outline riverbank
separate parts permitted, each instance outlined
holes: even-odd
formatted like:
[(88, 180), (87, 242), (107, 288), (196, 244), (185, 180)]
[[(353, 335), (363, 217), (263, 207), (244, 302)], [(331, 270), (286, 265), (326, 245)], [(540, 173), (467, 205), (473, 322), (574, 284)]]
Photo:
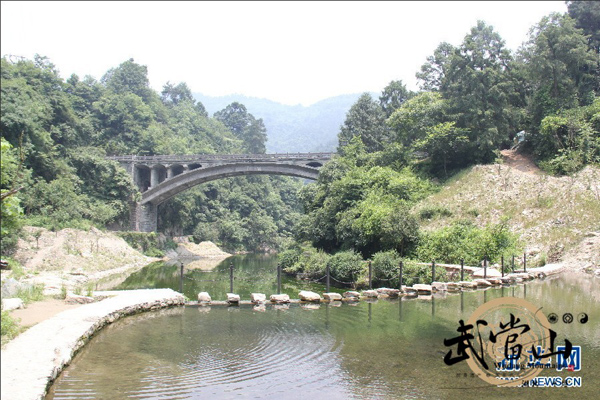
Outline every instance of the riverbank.
[(2, 389), (0, 399), (5, 400), (14, 400), (43, 399), (49, 386), (81, 347), (99, 330), (106, 325), (124, 316), (140, 312), (184, 304), (185, 299), (182, 295), (170, 289), (148, 289), (117, 292), (99, 292), (95, 295), (110, 295), (114, 296), (95, 303), (84, 305), (71, 310), (64, 311), (51, 318), (39, 323), (9, 342), (1, 352), (1, 375), (0, 382)]

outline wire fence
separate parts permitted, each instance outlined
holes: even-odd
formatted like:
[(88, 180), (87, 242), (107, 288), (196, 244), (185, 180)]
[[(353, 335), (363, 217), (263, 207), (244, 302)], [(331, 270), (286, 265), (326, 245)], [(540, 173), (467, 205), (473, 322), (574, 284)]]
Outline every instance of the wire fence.
[[(449, 280), (456, 280), (460, 277), (460, 281), (465, 281), (465, 270), (470, 274), (480, 267), (465, 266), (462, 259), (460, 265), (438, 264), (434, 261), (430, 263), (408, 262), (406, 263), (413, 266), (430, 267), (430, 272), (421, 269), (410, 275), (406, 274), (404, 261), (400, 261), (397, 268), (386, 271), (373, 270), (372, 262), (368, 260), (368, 271), (367, 283), (370, 290), (373, 286), (373, 282), (390, 284), (390, 286), (396, 286), (400, 289), (407, 283), (434, 282), (436, 278), (449, 279), (446, 271), (451, 270)], [(192, 275), (184, 273), (184, 265), (180, 264), (180, 291), (183, 291), (183, 284), (184, 280), (202, 283), (228, 282), (232, 293), (235, 282), (241, 282), (254, 283), (265, 278), (276, 278), (277, 286), (277, 293), (281, 293), (281, 277), (283, 270), (279, 263), (276, 268), (261, 268), (250, 271), (241, 270), (236, 272), (233, 263), (229, 265), (229, 271), (217, 271), (193, 270)], [(327, 285), (325, 290), (329, 293), (331, 281), (343, 286), (356, 288), (357, 280), (346, 281), (334, 276), (327, 265), (325, 274), (318, 278), (313, 278), (311, 274), (296, 274), (297, 279), (306, 284), (318, 283)], [(510, 264), (505, 265), (504, 257), (501, 258), (500, 270), (503, 278), (506, 271), (515, 272), (515, 256), (513, 256)], [(229, 272), (229, 276), (199, 278), (198, 275), (209, 274), (221, 274)], [(483, 260), (483, 278), (486, 279), (489, 265), (487, 258)], [(527, 273), (527, 261), (526, 254), (523, 254), (523, 271)], [(444, 268), (436, 276), (436, 269)]]

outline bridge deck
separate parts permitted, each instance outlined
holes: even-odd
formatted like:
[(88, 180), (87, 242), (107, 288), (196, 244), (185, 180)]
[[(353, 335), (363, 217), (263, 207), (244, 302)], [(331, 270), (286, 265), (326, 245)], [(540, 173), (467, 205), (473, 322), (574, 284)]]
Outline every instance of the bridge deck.
[(143, 156), (136, 155), (110, 156), (105, 158), (126, 163), (154, 162), (158, 163), (171, 162), (196, 162), (198, 161), (211, 162), (228, 161), (226, 162), (245, 161), (243, 162), (252, 161), (278, 161), (301, 160), (330, 160), (334, 153), (276, 153), (272, 154), (205, 154), (183, 155), (165, 155)]

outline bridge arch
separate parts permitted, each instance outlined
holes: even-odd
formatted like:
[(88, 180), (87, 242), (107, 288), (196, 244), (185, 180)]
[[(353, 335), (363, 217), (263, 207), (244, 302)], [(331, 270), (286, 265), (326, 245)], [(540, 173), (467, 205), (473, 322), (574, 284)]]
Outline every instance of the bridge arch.
[(177, 175), (170, 179), (163, 181), (159, 185), (152, 187), (143, 193), (141, 203), (143, 205), (149, 203), (158, 205), (178, 194), (196, 185), (214, 180), (244, 175), (255, 175), (259, 174), (278, 175), (284, 175), (313, 180), (318, 179), (318, 170), (313, 167), (308, 167), (300, 165), (269, 163), (236, 163), (211, 166), (192, 170), (184, 174)]
[(131, 176), (133, 181), (142, 192), (141, 200), (132, 203), (130, 224), (132, 229), (137, 231), (150, 232), (157, 230), (158, 206), (178, 194), (196, 185), (214, 180), (244, 175), (266, 174), (271, 175), (283, 175), (312, 180), (318, 179), (319, 168), (332, 159), (332, 153), (288, 153), (280, 154), (197, 155), (111, 156), (106, 158), (120, 162)]

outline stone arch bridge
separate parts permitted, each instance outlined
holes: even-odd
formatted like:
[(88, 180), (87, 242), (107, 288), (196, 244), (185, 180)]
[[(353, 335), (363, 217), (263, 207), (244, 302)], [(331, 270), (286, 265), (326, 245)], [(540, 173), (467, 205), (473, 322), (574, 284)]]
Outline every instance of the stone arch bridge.
[(317, 179), (320, 167), (332, 159), (332, 153), (284, 153), (278, 154), (197, 155), (117, 156), (111, 156), (106, 159), (116, 160), (127, 170), (135, 184), (142, 193), (141, 200), (132, 204), (131, 221), (131, 229), (137, 231), (152, 232), (157, 230), (157, 209), (159, 205), (177, 194), (199, 184), (213, 180), (243, 175), (265, 174), (290, 176), (313, 180)]

